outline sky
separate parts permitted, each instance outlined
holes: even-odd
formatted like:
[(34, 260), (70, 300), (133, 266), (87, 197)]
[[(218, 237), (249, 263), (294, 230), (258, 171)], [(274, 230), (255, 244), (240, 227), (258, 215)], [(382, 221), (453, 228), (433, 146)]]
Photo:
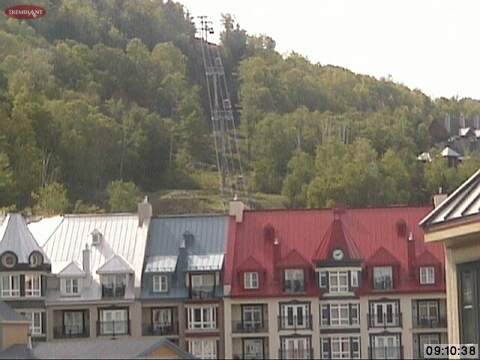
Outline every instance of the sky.
[(380, 77), (392, 76), (394, 81), (412, 88), (418, 88), (431, 97), (469, 97), (480, 99), (480, 1), (474, 0), (297, 0), (293, 1), (271, 0), (179, 0), (194, 16), (207, 15), (213, 20), (215, 29), (221, 29), (220, 19), (222, 13), (230, 13), (249, 34), (267, 34), (276, 41), (278, 51), (284, 54), (294, 51), (305, 56), (311, 61), (345, 67), (355, 72)]

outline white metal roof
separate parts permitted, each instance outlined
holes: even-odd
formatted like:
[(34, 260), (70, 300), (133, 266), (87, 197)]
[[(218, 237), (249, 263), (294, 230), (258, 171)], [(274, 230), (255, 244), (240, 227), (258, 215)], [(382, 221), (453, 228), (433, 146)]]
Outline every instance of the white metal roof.
[[(55, 227), (42, 248), (52, 262), (52, 272), (57, 273), (62, 270), (71, 262), (83, 263), (83, 251), (87, 244), (90, 250), (90, 274), (93, 280), (89, 290), (91, 295), (82, 298), (82, 300), (101, 298), (101, 291), (97, 271), (110, 259), (116, 255), (121, 256), (130, 266), (134, 273), (134, 287), (139, 288), (141, 284), (141, 277), (148, 231), (150, 221), (145, 221), (140, 227), (137, 214), (104, 214), (82, 215), (66, 215), (62, 217), (62, 221)], [(98, 245), (92, 246), (92, 233), (95, 228), (102, 233), (102, 242)], [(36, 229), (43, 230), (43, 226), (37, 222), (37, 226), (32, 227), (31, 231), (35, 233)]]
[(58, 273), (59, 276), (64, 277), (84, 277), (86, 274), (77, 262), (73, 261), (72, 261)]
[(470, 131), (472, 129), (469, 127), (463, 127), (465, 128), (460, 128), (459, 131), (459, 135), (462, 137), (466, 136)]
[(128, 262), (119, 255), (114, 255), (104, 263), (101, 267), (97, 269), (97, 274), (118, 274), (133, 273), (134, 271)]
[(452, 149), (448, 146), (446, 146), (442, 151), (441, 153), (442, 157), (461, 157), (461, 155), (459, 153)]
[(188, 256), (187, 261), (187, 271), (220, 271), (223, 266), (224, 254), (213, 254), (209, 255), (192, 255)]
[(176, 268), (178, 256), (157, 256), (147, 257), (146, 262), (145, 272), (174, 272)]

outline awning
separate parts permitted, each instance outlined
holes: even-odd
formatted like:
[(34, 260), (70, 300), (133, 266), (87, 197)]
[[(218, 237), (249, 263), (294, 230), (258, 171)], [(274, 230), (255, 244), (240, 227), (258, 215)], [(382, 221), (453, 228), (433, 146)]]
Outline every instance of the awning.
[(210, 255), (192, 255), (188, 256), (187, 265), (187, 271), (220, 271), (223, 266), (224, 254), (214, 254)]
[(178, 256), (153, 256), (151, 257), (147, 257), (145, 271), (146, 273), (161, 272), (174, 272), (176, 267)]

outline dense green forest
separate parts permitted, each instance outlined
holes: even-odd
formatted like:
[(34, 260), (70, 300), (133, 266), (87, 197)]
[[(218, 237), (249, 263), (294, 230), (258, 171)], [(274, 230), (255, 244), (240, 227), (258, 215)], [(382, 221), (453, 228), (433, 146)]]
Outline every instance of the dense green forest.
[[(166, 189), (201, 189), (215, 166), (215, 154), (210, 133), (209, 118), (199, 44), (190, 16), (179, 2), (145, 0), (40, 0), (35, 3), (46, 8), (48, 16), (34, 21), (21, 21), (0, 17), (0, 207), (30, 209), (36, 213), (72, 211), (130, 210), (143, 193), (152, 193)], [(275, 50), (275, 41), (266, 35), (250, 35), (229, 15), (224, 15), (219, 44), (223, 55), (234, 104), (238, 109), (237, 118), (249, 188), (252, 193), (284, 194), (285, 207), (323, 207), (338, 202), (351, 206), (427, 203), (440, 186), (448, 192), (480, 166), (478, 157), (472, 153), (458, 168), (449, 168), (441, 157), (428, 164), (417, 162), (416, 156), (447, 137), (441, 125), (446, 114), (473, 116), (480, 115), (480, 102), (470, 99), (431, 99), (418, 90), (412, 90), (391, 80), (356, 74), (346, 69), (312, 62), (297, 53), (281, 54)], [(4, 8), (17, 2), (3, 1)]]

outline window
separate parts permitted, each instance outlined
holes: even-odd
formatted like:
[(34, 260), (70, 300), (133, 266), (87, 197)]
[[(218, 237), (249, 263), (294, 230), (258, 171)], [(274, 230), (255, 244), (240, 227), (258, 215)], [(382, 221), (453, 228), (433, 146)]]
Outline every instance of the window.
[(202, 359), (217, 359), (217, 340), (213, 339), (196, 339), (188, 341), (189, 347), (189, 351), (194, 357)]
[(326, 288), (328, 285), (328, 273), (325, 271), (321, 271), (319, 274), (319, 287), (322, 288)]
[(247, 289), (258, 289), (259, 285), (258, 273), (256, 272), (248, 272), (244, 273), (244, 288)]
[(432, 267), (420, 267), (420, 284), (423, 285), (430, 285), (435, 284), (435, 269), (432, 265)]
[(263, 340), (262, 338), (250, 339), (246, 338), (243, 342), (244, 343), (243, 358), (243, 359), (248, 360), (254, 360), (261, 359), (265, 358), (263, 349), (264, 347)]
[(41, 276), (39, 275), (35, 275), (27, 274), (29, 275), (25, 275), (25, 296), (30, 297), (37, 297), (41, 296)]
[(71, 336), (74, 335), (82, 335), (84, 332), (84, 326), (83, 311), (65, 311), (63, 314), (63, 319), (64, 323), (63, 334)]
[(284, 359), (308, 359), (312, 358), (310, 337), (282, 337), (281, 347), (282, 351), (281, 358)]
[(309, 304), (282, 304), (281, 307), (281, 328), (285, 329), (300, 328), (310, 328), (310, 321)]
[(326, 325), (326, 326), (330, 325), (330, 314), (329, 305), (325, 304), (322, 304), (321, 307), (321, 325)]
[(399, 308), (399, 302), (395, 301), (388, 302), (370, 302), (370, 326), (375, 327), (401, 326), (400, 321), (401, 318)]
[(126, 281), (126, 274), (110, 274), (108, 275), (102, 275), (101, 279), (102, 287), (102, 297), (122, 297), (125, 295)]
[(191, 275), (191, 294), (192, 298), (210, 298), (214, 296), (214, 292), (215, 276), (214, 274), (197, 274), (195, 275)]
[(348, 272), (344, 271), (332, 271), (334, 272), (329, 272), (329, 292), (332, 293), (339, 293), (348, 292)]
[(352, 287), (356, 287), (360, 286), (358, 284), (358, 271), (351, 271), (350, 276), (351, 274), (351, 285)]
[(63, 278), (61, 279), (62, 285), (62, 291), (64, 295), (69, 296), (79, 295), (80, 293), (80, 279), (76, 278)]
[(304, 280), (304, 270), (302, 269), (286, 269), (284, 275), (284, 279), (285, 281), (284, 286), (284, 290), (287, 292), (301, 292), (305, 291)]
[(350, 317), (351, 325), (358, 325), (359, 323), (359, 304), (350, 304)]
[(384, 267), (374, 267), (374, 289), (381, 290), (388, 290), (393, 288), (393, 274), (392, 267), (390, 266), (386, 266)]
[(168, 290), (168, 279), (167, 275), (154, 275), (153, 278), (153, 292), (167, 292)]
[(100, 335), (125, 335), (129, 333), (129, 328), (128, 313), (127, 309), (100, 309)]
[(16, 255), (10, 252), (9, 252), (2, 254), (1, 261), (2, 265), (7, 268), (11, 268), (15, 266), (17, 262), (17, 258)]
[(331, 338), (331, 358), (334, 359), (348, 359), (351, 357), (350, 354), (350, 339), (347, 337), (333, 337), (335, 338)]
[(0, 284), (0, 293), (2, 297), (11, 297), (20, 296), (20, 275), (2, 275), (0, 278), (1, 279)]
[(423, 358), (424, 350), (424, 346), (427, 344), (440, 344), (440, 335), (438, 334), (419, 334), (418, 337), (418, 342), (419, 346), (418, 351), (418, 358)]
[(37, 267), (42, 265), (43, 263), (43, 257), (41, 253), (37, 252), (32, 252), (29, 257), (29, 263), (31, 267)]
[(399, 335), (372, 335), (372, 359), (401, 359), (400, 337)]
[(200, 306), (196, 307), (192, 307), (188, 308), (188, 329), (217, 329), (217, 324), (216, 320), (217, 310), (215, 306)]
[(249, 330), (254, 330), (258, 329), (262, 327), (263, 317), (262, 310), (262, 306), (254, 305), (246, 305), (242, 307), (243, 311), (243, 328)]
[(154, 331), (160, 331), (166, 329), (168, 329), (172, 327), (172, 308), (158, 308), (152, 310), (152, 326)]
[(437, 301), (428, 301), (418, 301), (418, 320), (419, 324), (424, 325), (435, 324), (438, 320), (438, 305)]
[(22, 313), (25, 317), (31, 321), (31, 324), (29, 329), (32, 336), (33, 335), (41, 335), (43, 334), (42, 327), (42, 312), (36, 311), (32, 311), (34, 312), (30, 312)]
[(349, 311), (349, 304), (331, 304), (330, 307), (330, 325), (335, 326), (345, 326), (350, 324)]

